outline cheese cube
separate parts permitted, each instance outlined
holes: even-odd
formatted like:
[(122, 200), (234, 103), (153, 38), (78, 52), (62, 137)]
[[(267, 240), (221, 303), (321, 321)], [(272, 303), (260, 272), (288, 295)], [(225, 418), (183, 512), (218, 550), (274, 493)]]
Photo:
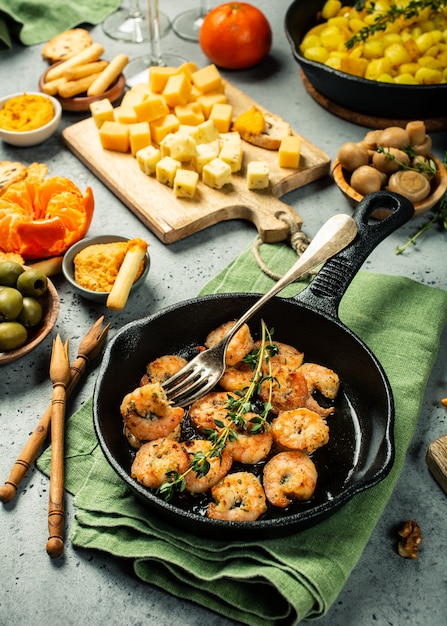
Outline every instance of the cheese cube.
[(204, 165), (202, 172), (202, 179), (205, 184), (211, 188), (220, 189), (226, 184), (231, 182), (231, 167), (220, 158), (216, 158)]
[(224, 144), (229, 143), (235, 144), (238, 145), (242, 145), (242, 140), (240, 135), (238, 131), (229, 131), (231, 132), (221, 133), (219, 135), (219, 139), (220, 147), (222, 148)]
[(177, 197), (181, 197), (192, 198), (195, 194), (198, 182), (199, 176), (197, 172), (180, 168), (176, 172), (174, 180), (174, 192)]
[(218, 157), (218, 150), (215, 141), (207, 144), (200, 144), (196, 146), (196, 155), (193, 159), (193, 165), (195, 169), (198, 173), (202, 173), (203, 167), (214, 159)]
[(191, 80), (192, 73), (193, 73), (199, 70), (199, 68), (196, 63), (191, 61), (187, 61), (178, 66), (175, 73), (177, 74), (179, 73), (183, 73)]
[(134, 124), (138, 122), (137, 116), (133, 107), (121, 105), (115, 109), (115, 118), (117, 122), (125, 124)]
[(166, 156), (170, 156), (171, 154), (170, 146), (172, 141), (175, 137), (175, 133), (170, 133), (164, 137), (161, 141), (159, 145), (161, 154), (162, 157)]
[(148, 94), (142, 91), (134, 91), (132, 89), (125, 93), (121, 101), (121, 106), (126, 106), (133, 107), (136, 105), (141, 103), (144, 99), (148, 97)]
[(201, 107), (199, 103), (194, 102), (190, 102), (185, 105), (179, 105), (175, 107), (175, 114), (179, 120), (180, 124), (185, 125), (189, 125), (196, 126), (201, 123), (205, 121), (205, 118)]
[(198, 88), (200, 92), (204, 93), (222, 88), (222, 78), (217, 68), (214, 64), (211, 64), (195, 72), (193, 72), (191, 78), (194, 85)]
[(90, 112), (95, 122), (97, 128), (100, 128), (105, 121), (114, 121), (114, 109), (109, 99), (106, 98), (90, 103)]
[(132, 94), (139, 93), (149, 95), (152, 93), (148, 84), (146, 83), (138, 83), (134, 85), (133, 85), (125, 95), (129, 94), (130, 93), (134, 93)]
[(221, 149), (219, 154), (219, 158), (230, 165), (232, 173), (239, 171), (242, 166), (243, 153), (242, 144), (226, 142)]
[(249, 190), (258, 189), (263, 189), (268, 188), (269, 182), (269, 164), (265, 161), (250, 161), (247, 166), (247, 186)]
[(201, 106), (205, 119), (209, 118), (213, 105), (219, 103), (223, 104), (227, 103), (227, 99), (224, 93), (217, 93), (205, 94), (199, 95), (196, 100)]
[(278, 161), (280, 167), (297, 169), (299, 166), (300, 159), (301, 141), (299, 137), (290, 135), (282, 138), (278, 153)]
[(151, 133), (152, 140), (159, 145), (163, 138), (170, 133), (174, 133), (178, 130), (179, 126), (179, 122), (177, 118), (174, 114), (169, 114), (150, 123)]
[(99, 130), (99, 136), (101, 144), (104, 149), (117, 151), (120, 152), (128, 152), (130, 144), (129, 139), (129, 129), (128, 125), (113, 121), (105, 121)]
[(183, 135), (176, 133), (173, 138), (169, 145), (171, 157), (180, 161), (188, 161), (192, 159), (197, 153), (196, 144), (192, 137), (188, 135)]
[(156, 177), (159, 182), (167, 185), (173, 187), (176, 171), (181, 167), (181, 163), (169, 156), (167, 156), (160, 159), (156, 164)]
[(232, 114), (233, 108), (230, 104), (224, 103), (215, 103), (212, 107), (209, 117), (209, 119), (213, 121), (220, 134), (221, 133), (225, 133), (229, 131), (232, 119)]
[(169, 77), (176, 73), (176, 68), (167, 66), (151, 66), (149, 76), (149, 86), (152, 92), (161, 94), (165, 87)]
[(191, 91), (191, 83), (184, 73), (180, 73), (169, 77), (165, 87), (162, 92), (162, 94), (167, 104), (172, 108), (178, 105), (184, 105), (188, 102)]
[(215, 140), (219, 138), (219, 133), (213, 121), (211, 120), (207, 120), (196, 127), (192, 133), (192, 136), (196, 143), (196, 144), (207, 143)]
[(129, 131), (130, 149), (133, 156), (141, 149), (151, 145), (151, 137), (150, 128), (148, 122), (140, 122), (129, 126)]
[(161, 118), (169, 114), (169, 108), (164, 98), (160, 95), (152, 95), (146, 98), (134, 106), (134, 108), (138, 121), (144, 121), (151, 122)]
[(154, 174), (156, 170), (156, 165), (161, 159), (160, 150), (150, 145), (136, 152), (136, 157), (139, 167), (145, 174), (150, 175)]

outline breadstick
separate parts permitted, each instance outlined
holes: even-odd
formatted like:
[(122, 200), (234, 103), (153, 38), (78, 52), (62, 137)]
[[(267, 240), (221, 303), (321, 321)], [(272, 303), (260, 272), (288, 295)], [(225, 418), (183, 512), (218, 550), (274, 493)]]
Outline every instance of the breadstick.
[(100, 60), (89, 63), (87, 63), (70, 68), (64, 72), (64, 77), (68, 80), (76, 80), (85, 76), (98, 73), (103, 71), (108, 65), (108, 61), (104, 60)]
[(46, 80), (50, 81), (63, 76), (65, 71), (75, 66), (96, 61), (97, 61), (105, 49), (98, 43), (94, 43), (77, 54), (63, 62), (49, 69), (46, 76)]
[(71, 81), (67, 81), (59, 87), (59, 93), (60, 96), (65, 99), (70, 98), (87, 91), (89, 87), (96, 79), (101, 73), (97, 73), (92, 75), (86, 76), (77, 80)]
[(53, 95), (57, 94), (61, 85), (66, 82), (65, 78), (61, 77), (48, 82), (45, 82), (42, 86), (42, 91), (45, 93), (49, 95)]
[(124, 54), (118, 54), (109, 64), (93, 84), (89, 88), (87, 92), (87, 96), (98, 96), (105, 92), (109, 86), (113, 83), (120, 74), (128, 62), (128, 56)]
[(132, 286), (141, 266), (141, 263), (144, 258), (147, 251), (148, 243), (141, 239), (137, 238), (132, 240), (124, 258), (123, 262), (119, 270), (114, 284), (106, 302), (106, 306), (111, 309), (117, 311), (122, 310), (125, 306)]

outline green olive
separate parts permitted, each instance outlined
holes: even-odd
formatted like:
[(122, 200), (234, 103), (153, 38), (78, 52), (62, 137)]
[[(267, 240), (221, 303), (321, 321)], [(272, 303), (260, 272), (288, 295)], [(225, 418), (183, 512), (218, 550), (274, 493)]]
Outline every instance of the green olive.
[(23, 272), (17, 279), (16, 287), (24, 296), (37, 297), (42, 295), (47, 290), (47, 278), (45, 274), (39, 270), (31, 268)]
[(41, 321), (43, 316), (42, 306), (36, 299), (29, 297), (23, 297), (23, 306), (21, 311), (16, 321), (20, 323), (27, 328), (33, 327), (38, 325)]
[(0, 290), (0, 322), (12, 321), (16, 319), (22, 310), (23, 302), (23, 296), (18, 290), (11, 287), (5, 287)]
[(17, 279), (20, 274), (24, 272), (24, 268), (18, 263), (11, 261), (5, 261), (0, 263), (0, 285), (5, 286), (15, 287)]
[(17, 322), (5, 322), (0, 324), (0, 351), (8, 351), (16, 349), (24, 345), (27, 340), (27, 330), (23, 325)]

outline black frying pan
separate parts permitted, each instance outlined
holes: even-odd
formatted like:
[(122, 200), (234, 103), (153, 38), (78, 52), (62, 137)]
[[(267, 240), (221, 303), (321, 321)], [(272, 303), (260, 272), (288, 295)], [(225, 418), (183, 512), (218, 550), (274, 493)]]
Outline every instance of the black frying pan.
[[(185, 502), (182, 496), (167, 502), (129, 477), (129, 471), (133, 455), (125, 440), (119, 408), (122, 398), (137, 386), (148, 361), (163, 354), (178, 353), (185, 355), (195, 346), (202, 345), (207, 333), (225, 321), (237, 318), (252, 305), (257, 296), (239, 293), (204, 296), (174, 305), (146, 318), (129, 323), (116, 334), (106, 349), (96, 382), (93, 405), (95, 430), (101, 447), (109, 463), (121, 478), (148, 508), (148, 515), (157, 515), (172, 525), (204, 536), (239, 539), (279, 536), (292, 533), (315, 524), (330, 515), (354, 495), (378, 483), (390, 472), (394, 456), (393, 432), (394, 410), (392, 391), (381, 365), (365, 344), (338, 319), (338, 306), (348, 286), (371, 251), (385, 238), (413, 216), (413, 205), (402, 196), (384, 191), (367, 196), (359, 205), (354, 215), (358, 228), (358, 235), (350, 245), (326, 263), (308, 287), (294, 298), (286, 299), (275, 297), (249, 324), (255, 336), (262, 317), (269, 328), (274, 327), (274, 339), (296, 346), (305, 353), (305, 360), (320, 363), (335, 370), (340, 375), (341, 387), (334, 416), (329, 418), (330, 442), (313, 455), (319, 475), (315, 494), (309, 502), (295, 504), (285, 510), (271, 510), (255, 522), (238, 523), (209, 519), (191, 509), (191, 502)], [(391, 210), (390, 216), (380, 222), (369, 223), (369, 217), (378, 207)]]

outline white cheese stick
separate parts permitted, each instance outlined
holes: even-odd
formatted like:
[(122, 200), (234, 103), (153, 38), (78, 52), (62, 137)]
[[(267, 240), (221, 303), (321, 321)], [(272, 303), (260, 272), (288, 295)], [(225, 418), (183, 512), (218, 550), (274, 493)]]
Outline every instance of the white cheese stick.
[(114, 284), (106, 302), (106, 306), (111, 309), (117, 311), (121, 310), (125, 307), (131, 289), (147, 251), (147, 243), (141, 239), (137, 239), (133, 240), (125, 256)]

